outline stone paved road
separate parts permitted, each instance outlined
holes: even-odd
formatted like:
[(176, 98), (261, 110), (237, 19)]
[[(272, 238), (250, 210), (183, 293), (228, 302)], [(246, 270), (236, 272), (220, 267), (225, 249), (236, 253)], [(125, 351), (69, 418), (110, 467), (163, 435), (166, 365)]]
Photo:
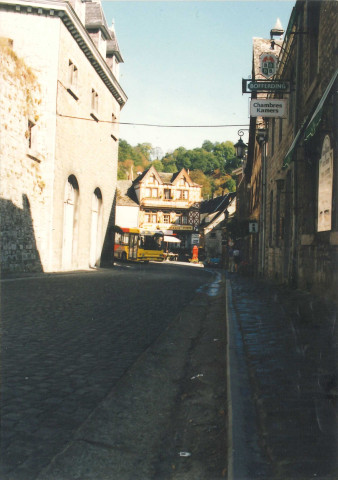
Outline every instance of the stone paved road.
[(2, 281), (2, 338), (1, 342), (2, 388), (1, 402), (2, 458), (0, 476), (2, 480), (32, 480), (68, 442), (73, 433), (142, 353), (165, 329), (179, 312), (193, 297), (197, 290), (211, 278), (211, 274), (199, 268), (156, 264), (144, 265), (130, 265), (92, 272), (40, 276)]

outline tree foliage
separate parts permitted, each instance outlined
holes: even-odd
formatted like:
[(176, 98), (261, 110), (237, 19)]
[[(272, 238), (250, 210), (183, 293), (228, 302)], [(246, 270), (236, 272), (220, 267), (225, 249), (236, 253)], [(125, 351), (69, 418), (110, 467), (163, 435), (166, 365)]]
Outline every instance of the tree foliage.
[(159, 171), (174, 173), (184, 168), (190, 172), (190, 175), (194, 182), (202, 185), (202, 194), (205, 199), (214, 195), (221, 195), (226, 193), (235, 191), (236, 185), (235, 181), (231, 176), (232, 171), (240, 165), (240, 161), (235, 155), (235, 149), (233, 143), (230, 141), (212, 143), (210, 140), (205, 140), (200, 148), (195, 148), (189, 150), (181, 146), (177, 148), (172, 152), (169, 152), (160, 159), (160, 149), (152, 147), (150, 143), (142, 143), (132, 147), (127, 141), (120, 139), (119, 144), (119, 154), (118, 179), (128, 179), (132, 171), (135, 177), (138, 172), (143, 171), (153, 165)]

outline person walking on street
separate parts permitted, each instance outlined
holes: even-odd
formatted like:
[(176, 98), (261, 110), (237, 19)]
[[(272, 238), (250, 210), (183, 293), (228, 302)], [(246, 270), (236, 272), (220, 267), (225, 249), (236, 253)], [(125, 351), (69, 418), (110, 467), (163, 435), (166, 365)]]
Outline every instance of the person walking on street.
[(233, 273), (234, 271), (234, 260), (233, 251), (234, 253), (232, 246), (230, 246), (228, 252), (228, 261), (229, 269), (228, 267), (229, 272)]
[(240, 253), (240, 252), (238, 248), (239, 247), (235, 247), (233, 253), (234, 262), (235, 268), (235, 272), (238, 272), (238, 268), (241, 260)]

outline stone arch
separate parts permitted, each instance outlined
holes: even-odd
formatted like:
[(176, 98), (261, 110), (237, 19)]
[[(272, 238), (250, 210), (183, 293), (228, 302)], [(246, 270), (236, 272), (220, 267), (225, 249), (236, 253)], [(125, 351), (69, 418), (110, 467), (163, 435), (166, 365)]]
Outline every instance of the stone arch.
[(70, 175), (67, 180), (65, 188), (64, 201), (63, 235), (62, 256), (62, 270), (69, 270), (73, 268), (74, 260), (74, 255), (76, 251), (77, 241), (78, 219), (79, 186), (75, 175)]

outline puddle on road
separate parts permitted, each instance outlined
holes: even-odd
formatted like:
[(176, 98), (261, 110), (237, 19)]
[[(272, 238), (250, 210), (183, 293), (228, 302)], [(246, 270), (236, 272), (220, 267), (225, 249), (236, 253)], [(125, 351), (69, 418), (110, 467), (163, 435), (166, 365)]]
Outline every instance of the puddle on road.
[(211, 297), (216, 296), (218, 295), (221, 287), (222, 277), (221, 273), (209, 270), (206, 271), (212, 272), (215, 278), (212, 282), (207, 284), (203, 285), (197, 289), (197, 293), (203, 293)]

